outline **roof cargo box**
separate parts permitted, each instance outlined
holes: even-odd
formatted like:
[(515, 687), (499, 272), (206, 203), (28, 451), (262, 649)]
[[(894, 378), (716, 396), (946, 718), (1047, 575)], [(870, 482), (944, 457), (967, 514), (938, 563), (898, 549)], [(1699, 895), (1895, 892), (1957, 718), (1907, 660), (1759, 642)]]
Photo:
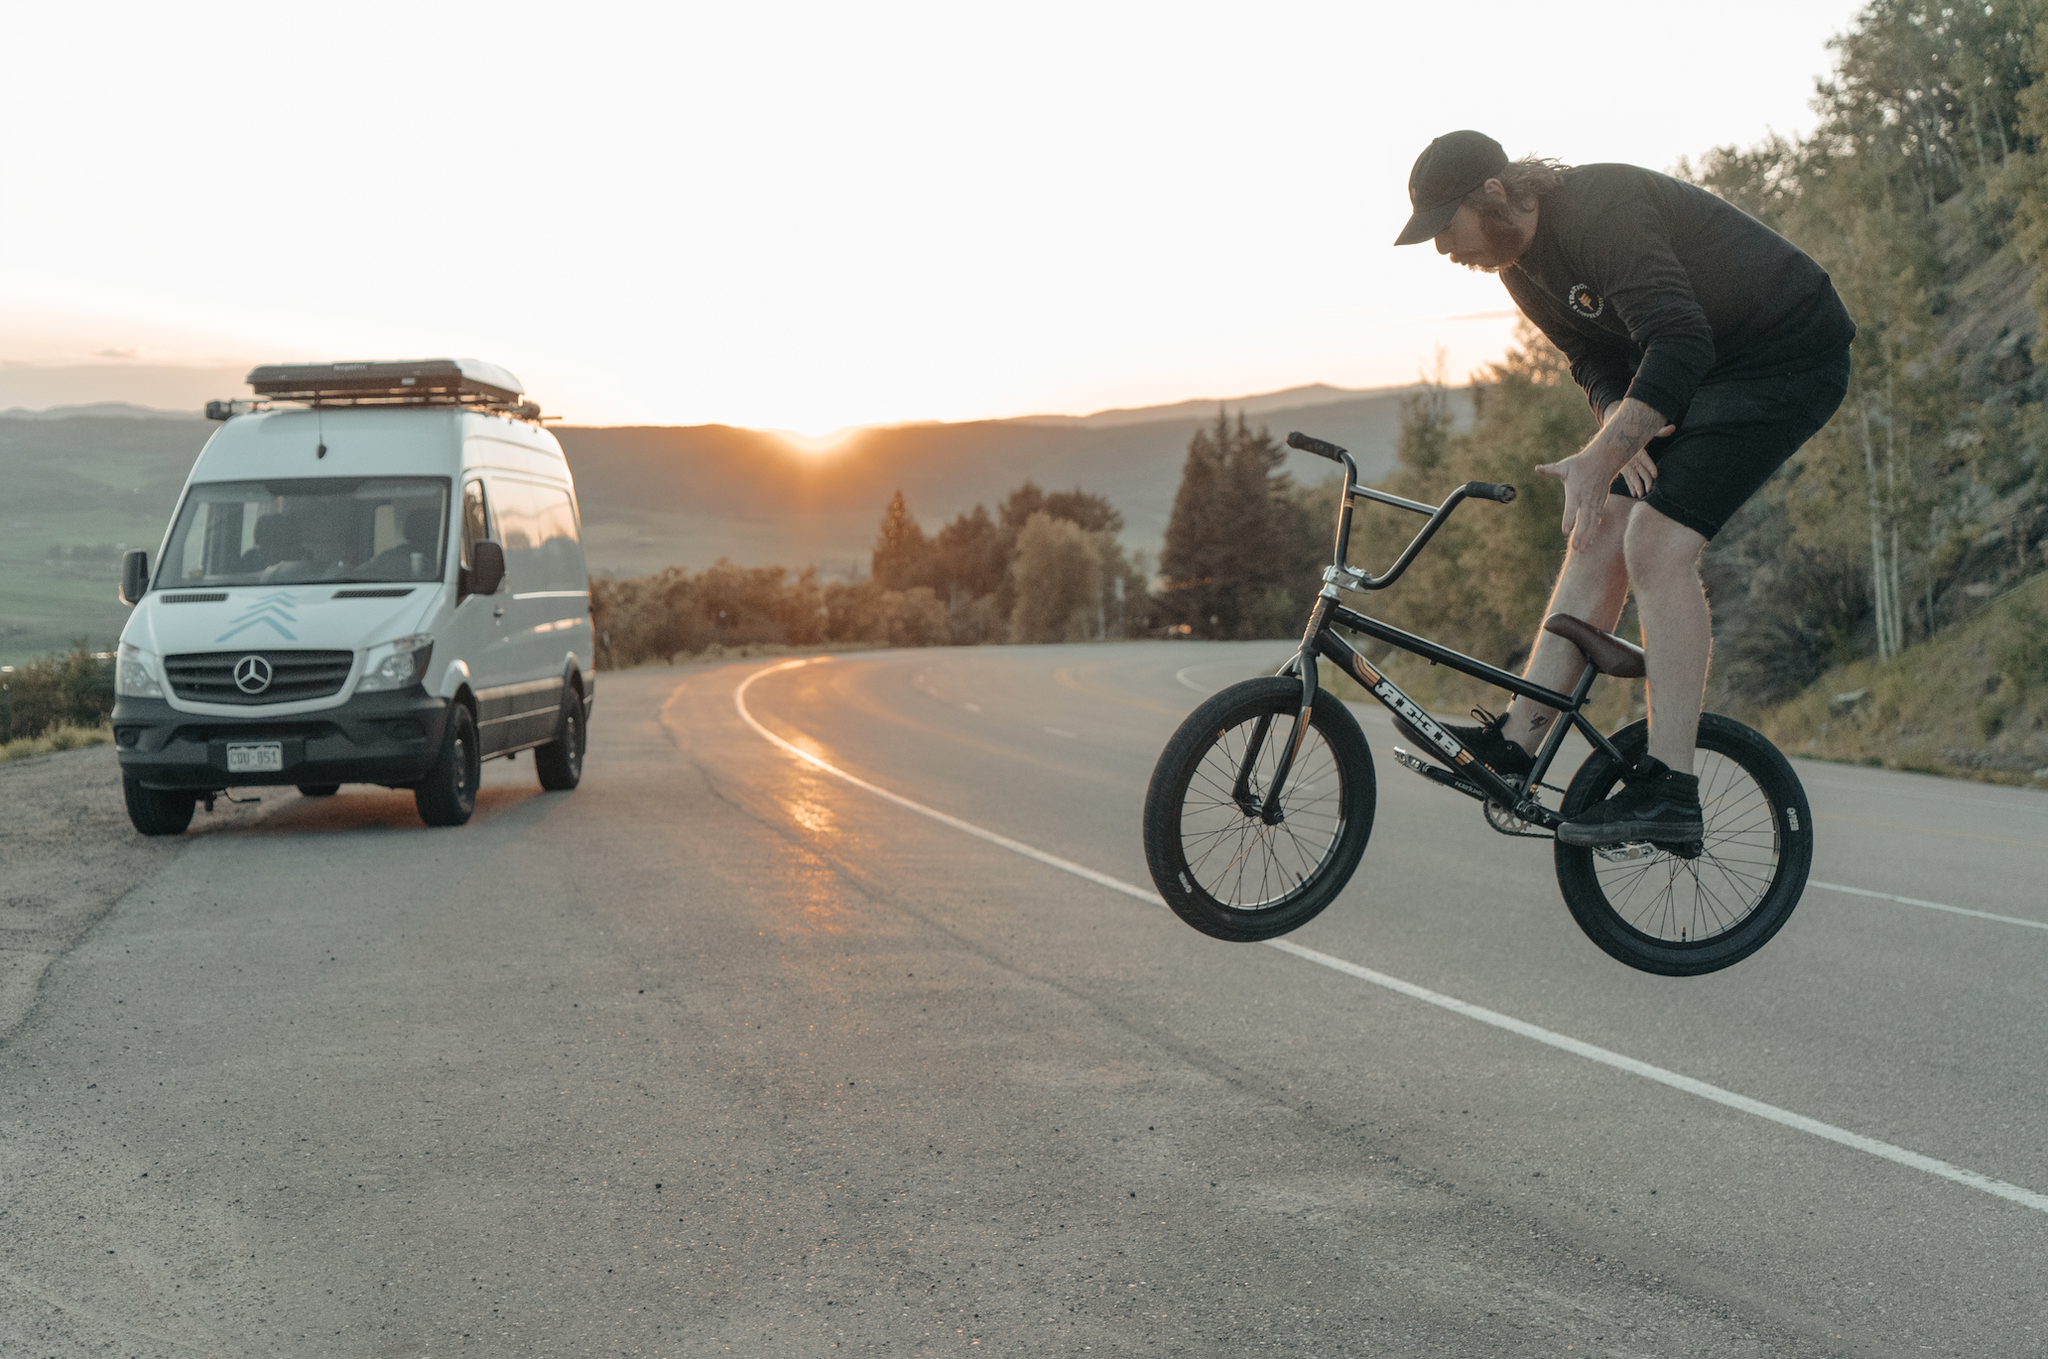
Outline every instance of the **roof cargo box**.
[(503, 405), (517, 404), (523, 391), (519, 380), (503, 368), (475, 359), (431, 359), (410, 361), (264, 365), (253, 370), (247, 379), (259, 398), (307, 402), (347, 404), (393, 403)]

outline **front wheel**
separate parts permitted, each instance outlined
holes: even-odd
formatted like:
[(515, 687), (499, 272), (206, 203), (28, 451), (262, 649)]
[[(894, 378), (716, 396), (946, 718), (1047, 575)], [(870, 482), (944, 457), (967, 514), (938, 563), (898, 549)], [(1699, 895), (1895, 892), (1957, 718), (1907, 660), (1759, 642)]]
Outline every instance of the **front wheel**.
[(416, 809), (428, 826), (459, 826), (465, 824), (473, 814), (480, 775), (480, 754), (475, 719), (466, 705), (452, 702), (441, 749), (435, 763), (423, 781), (415, 787)]
[(1283, 676), (1247, 681), (1218, 692), (1186, 718), (1160, 757), (1148, 789), (1143, 826), (1145, 853), (1152, 878), (1169, 906), (1192, 927), (1226, 942), (1256, 942), (1281, 935), (1306, 923), (1327, 906), (1349, 880), (1365, 848), (1375, 813), (1376, 787), (1369, 749), (1355, 719), (1339, 700), (1327, 694), (1316, 704), (1281, 798), (1279, 824), (1267, 825), (1259, 813), (1300, 705), (1301, 681)]
[[(1758, 950), (1783, 926), (1804, 892), (1813, 851), (1812, 816), (1801, 782), (1786, 759), (1760, 732), (1712, 712), (1702, 715), (1695, 762), (1706, 829), (1699, 854), (1647, 844), (1593, 849), (1556, 844), (1555, 865), (1562, 894), (1575, 920), (1594, 943), (1618, 960), (1646, 972), (1677, 976), (1699, 975), (1728, 967)], [(1560, 807), (1566, 820), (1606, 798), (1621, 783), (1622, 767), (1597, 748), (1575, 776)], [(1613, 735), (1612, 743), (1632, 765), (1647, 750), (1648, 724), (1638, 722)]]
[(183, 834), (193, 818), (197, 795), (191, 791), (150, 789), (144, 786), (138, 778), (123, 776), (124, 799), (134, 828), (145, 836), (167, 836)]

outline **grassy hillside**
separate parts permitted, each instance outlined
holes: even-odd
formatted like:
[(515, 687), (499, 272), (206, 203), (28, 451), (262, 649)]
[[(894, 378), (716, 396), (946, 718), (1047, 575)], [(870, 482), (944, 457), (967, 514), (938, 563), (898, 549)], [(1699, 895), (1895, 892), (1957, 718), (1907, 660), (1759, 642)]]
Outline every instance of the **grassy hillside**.
[(2012, 784), (2048, 785), (2048, 572), (1986, 605), (1975, 617), (1957, 623), (1886, 662), (1862, 661), (1832, 672), (1806, 692), (1755, 719), (1756, 725), (1789, 754)]
[(34, 655), (66, 648), (75, 637), (110, 646), (126, 621), (128, 610), (117, 598), (121, 553), (131, 546), (156, 551), (185, 474), (214, 426), (197, 417), (127, 418), (82, 417), (55, 421), (0, 419), (0, 574), (0, 664), (18, 664)]

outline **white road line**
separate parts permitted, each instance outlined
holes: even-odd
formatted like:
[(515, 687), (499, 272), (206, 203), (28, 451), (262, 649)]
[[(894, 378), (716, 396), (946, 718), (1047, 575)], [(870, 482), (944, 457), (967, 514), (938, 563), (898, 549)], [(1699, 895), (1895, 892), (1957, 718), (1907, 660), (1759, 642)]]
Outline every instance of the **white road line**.
[[(1182, 685), (1203, 694), (1216, 692), (1215, 687), (1196, 684), (1189, 676), (1191, 672), (1222, 666), (1244, 666), (1247, 662), (1241, 658), (1227, 658), (1208, 662), (1193, 663), (1175, 672), (1175, 680)], [(1271, 666), (1267, 667), (1263, 673), (1270, 673), (1279, 667), (1277, 661)]]
[(965, 703), (963, 706), (965, 710), (974, 713), (980, 713), (982, 710), (980, 706), (972, 703)]
[(1048, 726), (1042, 728), (1049, 734), (1068, 739), (1078, 739), (1077, 733), (1054, 727)]
[[(1163, 906), (1163, 902), (1156, 894), (977, 826), (901, 796), (840, 769), (769, 731), (751, 715), (744, 702), (745, 691), (757, 680), (769, 674), (814, 663), (808, 660), (793, 660), (753, 673), (735, 689), (734, 697), (737, 714), (760, 735), (783, 750), (821, 770), (888, 801), (1023, 856), (1076, 875), (1107, 888)], [(820, 664), (831, 658), (817, 658)]]
[(2048, 930), (2048, 922), (2020, 918), (1963, 908), (1949, 905), (1810, 879), (1807, 886), (1845, 894), (1882, 900), (1975, 918), (2039, 929)]
[[(1279, 938), (1266, 944), (1291, 956), (1581, 1057), (1876, 1157), (1984, 1192), (2028, 1208), (2048, 1214), (2048, 1195), (2017, 1186), (1872, 1138), (1866, 1137), (1509, 1016)], [(1082, 878), (1120, 894), (1163, 907), (1165, 902), (1157, 893), (985, 829), (895, 793), (843, 771), (768, 730), (748, 711), (744, 695), (754, 682), (768, 675), (814, 663), (795, 659), (748, 675), (734, 690), (735, 710), (744, 722), (771, 743), (819, 769), (894, 804), (1035, 861)]]

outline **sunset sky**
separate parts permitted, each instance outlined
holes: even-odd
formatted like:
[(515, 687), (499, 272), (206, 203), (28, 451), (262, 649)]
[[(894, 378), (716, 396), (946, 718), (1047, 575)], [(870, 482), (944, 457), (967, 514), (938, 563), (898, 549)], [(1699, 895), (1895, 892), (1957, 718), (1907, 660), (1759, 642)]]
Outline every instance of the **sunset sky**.
[(1432, 135), (1470, 125), (1521, 153), (1669, 168), (1714, 146), (1810, 130), (1809, 97), (1858, 7), (1846, 0), (1725, 0), (1716, 6), (1626, 3), (1060, 3), (143, 5), (6, 1), (0, 14), (9, 67), (0, 95), (0, 408), (118, 399), (173, 406), (246, 393), (238, 375), (263, 361), (478, 355), (512, 369), (546, 409), (580, 423), (727, 423), (818, 432), (855, 424), (1087, 411), (1324, 383), (1363, 388), (1410, 381), (1443, 345), (1454, 378), (1501, 352), (1510, 324), (1500, 283), (1450, 266), (1425, 245), (1395, 251), (1410, 164)]

